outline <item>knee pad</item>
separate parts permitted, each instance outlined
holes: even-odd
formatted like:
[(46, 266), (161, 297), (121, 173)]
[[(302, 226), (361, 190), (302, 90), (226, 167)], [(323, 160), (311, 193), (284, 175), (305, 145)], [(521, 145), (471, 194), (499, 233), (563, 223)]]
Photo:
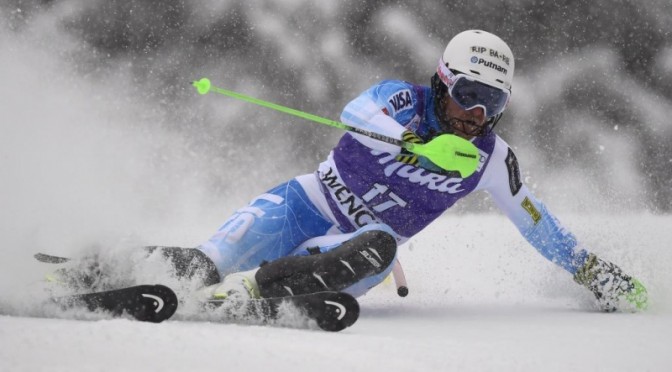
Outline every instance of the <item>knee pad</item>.
[(390, 271), (396, 256), (397, 246), (395, 237), (384, 231), (371, 229), (360, 233), (336, 247), (326, 252), (308, 256), (292, 256), (279, 259), (262, 266), (255, 276), (262, 297), (274, 297), (318, 292), (323, 291), (341, 291), (369, 278), (377, 276)]

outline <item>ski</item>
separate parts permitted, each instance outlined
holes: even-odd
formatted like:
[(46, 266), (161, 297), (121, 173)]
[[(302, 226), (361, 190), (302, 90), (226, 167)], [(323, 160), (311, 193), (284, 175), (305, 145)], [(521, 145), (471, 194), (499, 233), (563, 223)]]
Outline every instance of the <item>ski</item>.
[(359, 305), (356, 299), (347, 293), (339, 292), (318, 292), (309, 294), (283, 297), (266, 298), (238, 301), (234, 299), (212, 300), (207, 301), (207, 306), (212, 312), (222, 316), (226, 321), (257, 321), (263, 323), (269, 323), (277, 320), (287, 313), (288, 309), (297, 309), (303, 316), (315, 321), (322, 330), (333, 332), (338, 332), (354, 324), (359, 316)]
[[(303, 317), (315, 321), (320, 328), (326, 331), (337, 332), (351, 326), (357, 321), (359, 314), (359, 305), (356, 299), (346, 293), (329, 291), (301, 295), (255, 299), (240, 302), (233, 299), (209, 300), (204, 303), (210, 319), (237, 322), (276, 323), (293, 308), (299, 311)], [(160, 322), (169, 318), (174, 314), (178, 305), (178, 299), (171, 289), (162, 285), (142, 285), (133, 287), (54, 298), (53, 300), (64, 308), (85, 307), (92, 311), (103, 310), (115, 316), (120, 316), (125, 313), (140, 321)], [(79, 275), (66, 275), (61, 280), (73, 288), (80, 289), (88, 288), (95, 279), (89, 278), (86, 273)], [(71, 258), (55, 256), (38, 252), (33, 257), (42, 263), (57, 264), (79, 261)], [(72, 276), (72, 282), (66, 280)]]
[(40, 253), (34, 254), (34, 258), (43, 263), (49, 263), (58, 264), (67, 262), (71, 260), (70, 258), (62, 257)]
[(80, 307), (85, 307), (92, 311), (103, 310), (116, 317), (127, 314), (140, 321), (159, 323), (171, 317), (177, 309), (178, 301), (176, 294), (168, 287), (161, 285), (140, 285), (119, 289), (53, 298), (53, 301), (65, 309)]

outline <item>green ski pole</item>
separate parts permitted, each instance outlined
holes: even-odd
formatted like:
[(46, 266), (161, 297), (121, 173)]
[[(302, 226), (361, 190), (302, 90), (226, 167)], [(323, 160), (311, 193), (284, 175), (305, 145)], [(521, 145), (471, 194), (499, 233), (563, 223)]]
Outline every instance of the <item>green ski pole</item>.
[(200, 95), (204, 95), (213, 92), (261, 106), (318, 123), (356, 133), (387, 143), (402, 147), (415, 154), (424, 156), (443, 169), (450, 171), (457, 171), (464, 179), (474, 173), (479, 163), (479, 153), (477, 148), (469, 141), (455, 135), (445, 134), (439, 136), (424, 144), (411, 143), (377, 133), (350, 126), (343, 123), (273, 103), (232, 91), (213, 86), (208, 78), (203, 78), (192, 83)]

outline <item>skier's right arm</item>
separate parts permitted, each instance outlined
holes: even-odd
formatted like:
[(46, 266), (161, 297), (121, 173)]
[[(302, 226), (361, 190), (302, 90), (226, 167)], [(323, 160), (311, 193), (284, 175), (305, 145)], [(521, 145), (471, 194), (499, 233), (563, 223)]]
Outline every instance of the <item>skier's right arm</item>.
[[(413, 108), (416, 101), (408, 84), (400, 81), (383, 81), (367, 90), (346, 105), (341, 115), (341, 122), (354, 127), (388, 136), (393, 138), (402, 139), (402, 135), (406, 128), (402, 125), (409, 122), (413, 118), (415, 110)], [(367, 147), (387, 153), (397, 154), (401, 151), (400, 147), (357, 134), (349, 133), (356, 139)]]

